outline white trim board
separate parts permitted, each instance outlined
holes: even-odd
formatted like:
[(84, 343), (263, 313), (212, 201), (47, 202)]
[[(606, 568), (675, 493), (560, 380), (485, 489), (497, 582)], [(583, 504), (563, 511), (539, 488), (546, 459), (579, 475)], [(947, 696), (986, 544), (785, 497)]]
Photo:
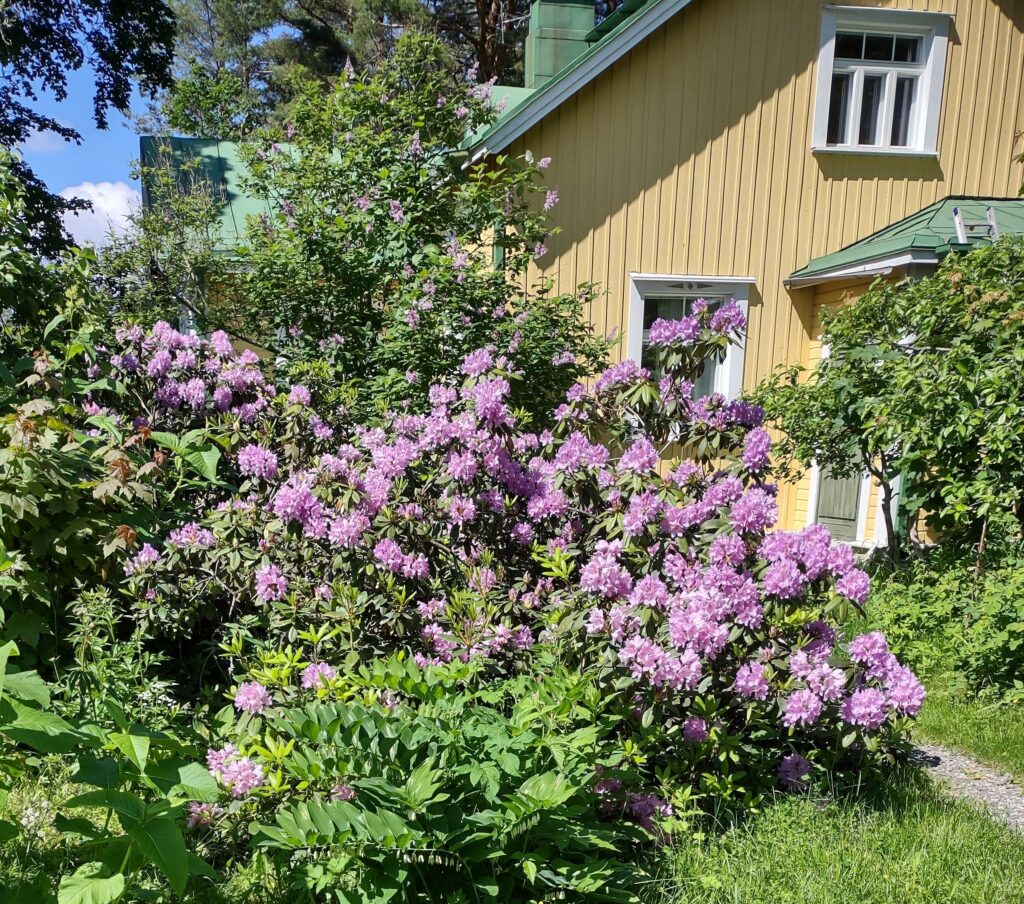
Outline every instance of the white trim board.
[(501, 151), (653, 33), (694, 0), (660, 0), (631, 17), (619, 31), (611, 33), (604, 45), (564, 77), (557, 75), (523, 102), (518, 112), (514, 111), (510, 117), (481, 142), (473, 146), (471, 154), (473, 159)]
[(792, 277), (784, 280), (784, 286), (798, 288), (812, 286), (840, 279), (886, 275), (900, 267), (915, 264), (938, 264), (938, 259), (932, 252), (912, 252), (887, 258), (882, 258), (860, 264), (843, 267), (805, 277)]

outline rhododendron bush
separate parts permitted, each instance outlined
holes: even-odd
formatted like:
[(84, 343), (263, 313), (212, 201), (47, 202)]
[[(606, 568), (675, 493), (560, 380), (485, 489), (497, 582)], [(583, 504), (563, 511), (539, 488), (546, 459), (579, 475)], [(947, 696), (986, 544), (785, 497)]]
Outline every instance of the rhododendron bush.
[[(529, 670), (539, 654), (598, 676), (620, 723), (613, 745), (638, 751), (633, 769), (594, 776), (603, 796), (624, 801), (636, 794), (664, 793), (646, 821), (670, 812), (673, 788), (698, 788), (711, 806), (719, 799), (753, 799), (770, 784), (802, 788), (816, 763), (831, 767), (892, 746), (925, 695), (917, 679), (891, 655), (881, 634), (846, 640), (837, 626), (850, 605), (864, 602), (869, 583), (850, 550), (818, 525), (794, 534), (772, 530), (778, 514), (761, 409), (714, 395), (692, 400), (692, 383), (706, 359), (721, 354), (745, 325), (738, 305), (651, 327), (660, 367), (655, 376), (627, 360), (569, 391), (551, 430), (533, 433), (508, 403), (511, 381), (523, 379), (503, 350), (485, 347), (468, 355), (453, 378), (429, 386), (430, 412), (414, 414), (400, 407), (373, 427), (325, 428), (309, 392), (297, 385), (277, 397), (272, 417), (239, 423), (229, 451), (239, 491), (144, 547), (126, 562), (137, 617), (155, 634), (182, 635), (221, 644), (243, 738), (251, 723), (289, 706), (341, 697), (348, 673), (381, 655), (408, 655), (424, 673), (479, 661), (492, 681)], [(263, 796), (273, 762), (232, 745), (213, 757), (211, 769), (232, 797)], [(161, 351), (143, 342), (139, 367), (151, 376)], [(162, 327), (162, 344), (178, 342)]]

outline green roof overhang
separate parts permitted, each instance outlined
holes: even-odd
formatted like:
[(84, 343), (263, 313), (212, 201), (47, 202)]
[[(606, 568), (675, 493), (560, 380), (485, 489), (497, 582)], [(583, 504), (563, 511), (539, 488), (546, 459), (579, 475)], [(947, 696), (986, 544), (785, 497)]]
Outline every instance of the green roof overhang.
[(959, 209), (966, 224), (985, 223), (988, 208), (993, 208), (999, 235), (1024, 235), (1024, 199), (968, 196), (950, 196), (835, 252), (815, 258), (787, 278), (786, 285), (793, 287), (809, 286), (834, 280), (875, 277), (914, 264), (934, 264), (951, 251), (963, 251), (991, 241), (988, 230), (976, 227), (967, 231), (967, 243), (958, 241), (953, 212)]

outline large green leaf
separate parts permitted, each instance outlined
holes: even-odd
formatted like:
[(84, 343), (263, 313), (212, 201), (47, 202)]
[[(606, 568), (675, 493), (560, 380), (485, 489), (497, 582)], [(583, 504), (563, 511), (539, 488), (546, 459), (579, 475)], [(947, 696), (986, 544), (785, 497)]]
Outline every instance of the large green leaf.
[(213, 481), (217, 480), (217, 469), (221, 455), (220, 450), (210, 443), (200, 448), (189, 452), (184, 455), (185, 460), (199, 473), (208, 480)]
[(189, 866), (185, 841), (180, 828), (174, 820), (168, 817), (161, 817), (129, 827), (126, 832), (137, 842), (142, 853), (165, 875), (176, 894), (182, 896), (189, 873)]
[(74, 875), (62, 877), (58, 892), (58, 904), (110, 904), (121, 897), (125, 889), (124, 876), (119, 873), (111, 875), (102, 863), (89, 863), (79, 868)]
[(85, 807), (98, 807), (111, 809), (121, 817), (123, 822), (129, 821), (137, 822), (143, 818), (146, 810), (145, 802), (136, 795), (123, 791), (112, 789), (102, 789), (84, 793), (71, 798), (65, 803), (68, 808)]
[(35, 702), (45, 707), (50, 705), (50, 692), (49, 685), (40, 677), (35, 670), (8, 673), (5, 677), (4, 684), (7, 693), (21, 700)]
[(150, 739), (147, 735), (132, 731), (110, 734), (110, 740), (136, 767), (141, 773), (145, 773), (150, 747)]
[(181, 798), (203, 802), (216, 802), (220, 797), (222, 792), (216, 781), (205, 766), (194, 762), (182, 764), (180, 760), (171, 760), (151, 766), (148, 774), (169, 798)]
[(86, 738), (58, 715), (33, 708), (12, 699), (0, 700), (0, 732), (16, 742), (25, 744), (40, 752), (47, 753), (69, 753)]
[(6, 676), (6, 666), (10, 657), (18, 655), (18, 649), (16, 645), (13, 641), (9, 641), (0, 646), (0, 699), (2, 699), (5, 686)]

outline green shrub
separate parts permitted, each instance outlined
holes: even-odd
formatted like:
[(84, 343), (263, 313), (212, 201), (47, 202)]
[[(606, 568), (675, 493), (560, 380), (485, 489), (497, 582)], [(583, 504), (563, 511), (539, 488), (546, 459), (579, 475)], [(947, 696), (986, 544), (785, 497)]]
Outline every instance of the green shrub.
[(974, 551), (956, 546), (935, 550), (892, 571), (876, 576), (867, 608), (868, 619), (884, 631), (895, 652), (917, 670), (927, 675), (946, 677), (954, 692), (970, 692), (1010, 700), (1024, 700), (1024, 556), (1011, 544), (1002, 544), (985, 555), (980, 568)]
[(410, 662), (395, 658), (376, 661), (337, 681), (333, 695), (268, 711), (262, 720), (244, 714), (233, 720), (229, 735), (266, 776), (264, 787), (249, 800), (234, 801), (209, 821), (211, 834), (231, 834), (247, 823), (252, 845), (262, 847), (279, 863), (293, 901), (382, 901), (401, 890), (402, 900), (528, 900), (554, 894), (598, 900), (639, 900), (634, 889), (646, 878), (640, 861), (646, 833), (630, 822), (608, 818), (625, 805), (617, 795), (602, 798), (595, 774), (604, 775), (606, 786), (629, 771), (623, 747), (612, 742), (616, 719), (607, 714), (595, 681), (553, 666), (545, 677), (524, 676), (491, 683), (481, 667), (469, 664), (425, 671)]

